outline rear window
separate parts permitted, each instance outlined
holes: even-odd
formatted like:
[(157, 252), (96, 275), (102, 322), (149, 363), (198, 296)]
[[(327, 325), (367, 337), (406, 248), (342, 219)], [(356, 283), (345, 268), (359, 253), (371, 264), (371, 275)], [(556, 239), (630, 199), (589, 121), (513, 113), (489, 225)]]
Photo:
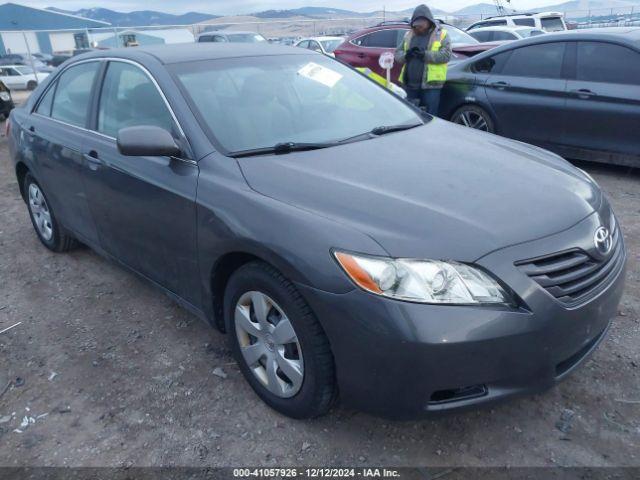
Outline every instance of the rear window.
[(548, 43), (519, 48), (513, 51), (502, 71), (503, 75), (532, 77), (541, 78), (554, 79), (561, 78), (565, 47), (565, 42), (560, 42), (556, 43)]
[(480, 60), (473, 64), (472, 71), (476, 73), (500, 73), (509, 58), (512, 52), (510, 51), (484, 58)]
[(500, 26), (506, 26), (508, 21), (504, 20), (490, 20), (492, 21), (487, 21), (475, 24), (470, 27), (470, 30), (473, 29), (485, 27)]
[(471, 32), (471, 36), (473, 37), (480, 42), (489, 42), (492, 40), (493, 32), (491, 31), (474, 31), (476, 32)]
[(493, 37), (493, 41), (505, 41), (514, 40), (518, 38), (516, 35), (510, 32), (499, 31), (495, 31)]
[(560, 31), (565, 31), (565, 26), (561, 17), (546, 17), (541, 19), (541, 25), (543, 29), (549, 32)]
[(92, 88), (100, 63), (96, 61), (77, 65), (69, 68), (59, 77), (51, 112), (51, 117), (75, 126), (84, 127), (86, 123), (88, 110)]

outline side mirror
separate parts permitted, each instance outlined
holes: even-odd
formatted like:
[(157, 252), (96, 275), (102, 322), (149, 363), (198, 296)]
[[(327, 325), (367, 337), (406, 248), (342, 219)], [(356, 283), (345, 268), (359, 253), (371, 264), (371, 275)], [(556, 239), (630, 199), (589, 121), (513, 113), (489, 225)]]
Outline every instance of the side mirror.
[(117, 145), (119, 153), (126, 156), (157, 156), (180, 157), (182, 153), (180, 148), (176, 143), (171, 134), (165, 129), (155, 126), (134, 126), (120, 129), (117, 136)]

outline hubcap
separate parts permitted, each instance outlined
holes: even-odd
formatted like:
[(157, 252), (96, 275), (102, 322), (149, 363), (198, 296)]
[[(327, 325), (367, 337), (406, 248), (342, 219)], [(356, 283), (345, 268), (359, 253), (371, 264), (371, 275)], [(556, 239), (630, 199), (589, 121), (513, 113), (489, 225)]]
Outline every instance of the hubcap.
[(455, 121), (455, 123), (463, 125), (472, 128), (484, 131), (489, 131), (488, 124), (483, 116), (473, 111), (462, 111), (458, 116)]
[(53, 229), (50, 211), (46, 200), (39, 187), (34, 183), (29, 185), (28, 192), (30, 211), (39, 234), (47, 241), (51, 240), (53, 233)]
[(239, 299), (235, 309), (234, 318), (236, 333), (242, 355), (246, 363), (260, 383), (276, 396), (283, 398), (293, 397), (301, 388), (304, 376), (304, 366), (301, 348), (292, 324), (281, 308), (268, 296), (260, 292), (253, 291), (243, 294)]

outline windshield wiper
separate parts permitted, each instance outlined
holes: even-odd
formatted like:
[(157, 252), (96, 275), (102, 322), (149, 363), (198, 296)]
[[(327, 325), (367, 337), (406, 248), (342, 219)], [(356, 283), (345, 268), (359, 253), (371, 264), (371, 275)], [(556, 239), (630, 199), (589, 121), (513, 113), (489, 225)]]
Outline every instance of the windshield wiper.
[(266, 147), (233, 152), (228, 155), (237, 158), (262, 155), (275, 154), (277, 155), (282, 154), (287, 154), (292, 152), (316, 150), (327, 148), (341, 144), (341, 142), (326, 142), (308, 143), (286, 142), (276, 144), (272, 147)]
[(374, 135), (379, 136), (395, 132), (407, 130), (420, 126), (424, 125), (421, 121), (420, 123), (410, 124), (405, 124), (385, 126), (381, 126), (373, 128), (370, 133)]

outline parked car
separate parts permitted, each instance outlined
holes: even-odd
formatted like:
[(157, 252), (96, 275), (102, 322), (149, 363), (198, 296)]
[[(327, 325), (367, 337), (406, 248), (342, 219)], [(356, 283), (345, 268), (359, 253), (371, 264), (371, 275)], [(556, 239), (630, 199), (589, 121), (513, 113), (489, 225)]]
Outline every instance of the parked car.
[(9, 115), (11, 111), (14, 107), (14, 104), (11, 96), (10, 89), (0, 80), (0, 121), (6, 119)]
[(640, 166), (640, 92), (640, 27), (578, 30), (532, 38), (498, 48), (452, 67), (442, 95), (441, 115), (455, 122), (548, 148), (566, 157), (625, 165)]
[(33, 90), (37, 87), (38, 83), (44, 80), (50, 73), (36, 72), (35, 73), (31, 67), (23, 65), (0, 65), (0, 79), (5, 85), (11, 89), (24, 89)]
[(513, 41), (545, 34), (545, 31), (531, 27), (484, 27), (474, 29), (468, 32), (470, 36), (482, 43), (487, 42), (492, 42)]
[[(410, 28), (408, 22), (385, 22), (376, 26), (361, 30), (349, 36), (334, 52), (336, 58), (354, 67), (368, 68), (380, 75), (387, 75), (380, 66), (378, 61), (381, 54), (385, 52), (393, 52), (398, 44), (402, 42), (406, 33)], [(499, 44), (481, 43), (463, 31), (451, 25), (443, 23), (451, 38), (453, 53), (453, 60), (459, 60), (467, 58), (497, 46)], [(402, 66), (397, 64), (393, 68), (391, 78), (393, 82), (398, 82)]]
[(513, 27), (522, 26), (536, 28), (548, 32), (554, 32), (568, 30), (563, 13), (555, 12), (542, 12), (540, 13), (517, 13), (506, 15), (502, 15), (489, 17), (481, 21), (476, 22), (467, 28), (468, 32), (478, 28), (502, 26)]
[(9, 65), (25, 65), (31, 67), (35, 67), (36, 71), (46, 73), (50, 73), (53, 69), (38, 58), (35, 55), (29, 56), (25, 54), (6, 54), (0, 58), (0, 66)]
[(51, 60), (53, 59), (53, 55), (45, 53), (38, 52), (34, 53), (33, 52), (33, 57), (37, 58), (38, 60), (46, 65), (50, 65)]
[(261, 35), (261, 34), (253, 32), (242, 32), (238, 31), (230, 32), (222, 32), (216, 31), (214, 32), (205, 32), (200, 34), (197, 38), (198, 43), (206, 42), (223, 43), (256, 43), (267, 42), (266, 38)]
[(322, 36), (318, 37), (305, 38), (296, 42), (294, 46), (311, 50), (330, 56), (335, 57), (334, 52), (344, 41), (344, 37), (330, 36)]
[(591, 178), (556, 155), (532, 146), (469, 129), (424, 114), (344, 64), (308, 50), (270, 45), (198, 46), (184, 44), (96, 52), (69, 61), (10, 115), (8, 144), (22, 194), (39, 240), (56, 253), (70, 249), (76, 239), (144, 276), (197, 315), (226, 332), (242, 373), (260, 398), (282, 414), (304, 419), (325, 413), (338, 396), (349, 406), (392, 417), (409, 418), (480, 404), (548, 388), (574, 371), (604, 338), (623, 292), (626, 252), (622, 235), (606, 196)]

